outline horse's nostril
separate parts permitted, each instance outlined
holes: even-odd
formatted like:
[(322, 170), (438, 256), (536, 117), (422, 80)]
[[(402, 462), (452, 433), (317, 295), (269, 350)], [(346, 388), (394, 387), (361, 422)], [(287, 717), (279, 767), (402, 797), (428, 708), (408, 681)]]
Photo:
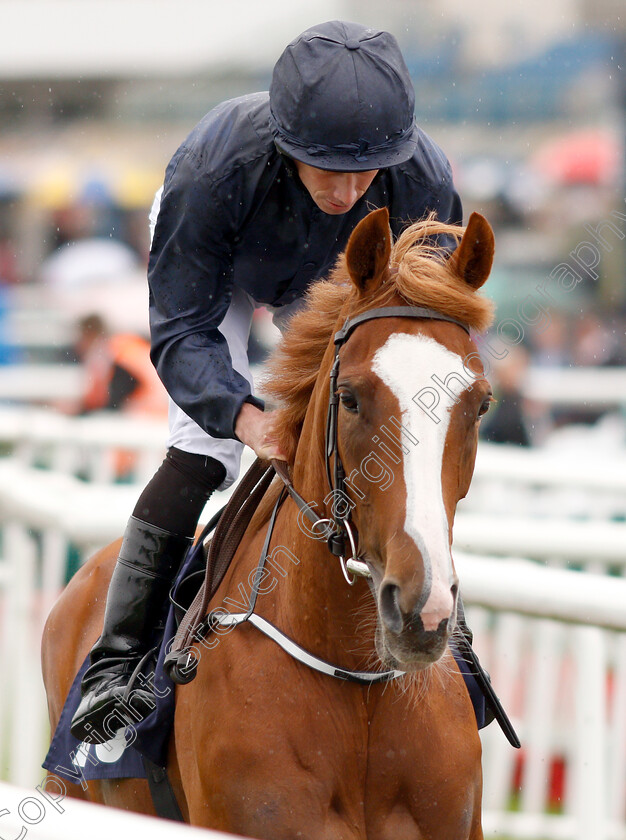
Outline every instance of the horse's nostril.
[(403, 616), (398, 602), (399, 600), (400, 586), (390, 581), (382, 583), (380, 588), (379, 595), (380, 612), (382, 620), (389, 631), (393, 633), (398, 634), (403, 630)]
[(453, 599), (456, 599), (458, 592), (459, 588), (458, 583), (454, 583), (451, 587), (451, 592)]

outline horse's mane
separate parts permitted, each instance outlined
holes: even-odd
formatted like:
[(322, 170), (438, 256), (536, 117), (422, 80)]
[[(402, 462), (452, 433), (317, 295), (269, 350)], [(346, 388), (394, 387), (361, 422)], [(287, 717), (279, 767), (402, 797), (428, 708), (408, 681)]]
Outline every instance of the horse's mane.
[(293, 317), (280, 343), (269, 361), (262, 389), (277, 402), (279, 410), (275, 425), (278, 439), (292, 463), (302, 425), (323, 358), (338, 322), (372, 308), (390, 305), (399, 297), (410, 305), (428, 307), (465, 322), (475, 331), (483, 332), (492, 321), (493, 304), (451, 271), (447, 263), (448, 252), (436, 243), (435, 237), (445, 235), (459, 242), (465, 228), (440, 222), (432, 215), (406, 228), (392, 247), (390, 262), (392, 270), (388, 279), (370, 296), (360, 295), (349, 277), (345, 254), (341, 255), (328, 279), (314, 283), (306, 295), (304, 308)]

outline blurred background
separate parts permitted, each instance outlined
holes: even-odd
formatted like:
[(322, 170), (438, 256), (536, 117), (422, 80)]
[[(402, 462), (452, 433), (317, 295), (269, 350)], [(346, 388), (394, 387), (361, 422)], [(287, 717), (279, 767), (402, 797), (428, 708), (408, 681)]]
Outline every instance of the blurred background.
[[(337, 16), (392, 30), (402, 45), (415, 85), (418, 121), (449, 155), (467, 216), (474, 208), (487, 215), (497, 232), (497, 258), (488, 293), (496, 299), (502, 335), (526, 352), (515, 353), (515, 372), (501, 371), (504, 377), (526, 380), (525, 365), (544, 369), (526, 384), (525, 397), (545, 397), (553, 380), (546, 369), (623, 365), (626, 304), (626, 209), (624, 133), (626, 90), (623, 67), (626, 27), (617, 2), (574, 0), (504, 4), (484, 0), (470, 8), (458, 0), (359, 0), (315, 0), (306, 4), (241, 0), (228, 4), (188, 0), (179, 6), (167, 0), (0, 0), (0, 363), (71, 362), (78, 318), (95, 310), (122, 329), (146, 330), (145, 269), (148, 247), (147, 213), (169, 158), (194, 124), (218, 101), (269, 86), (272, 65), (286, 43), (308, 25)], [(599, 410), (617, 407), (608, 380), (611, 399), (582, 413), (559, 393), (553, 405), (521, 404), (525, 428), (518, 435), (540, 443), (553, 426), (572, 419), (595, 420)], [(5, 371), (0, 398), (11, 398), (9, 371)], [(556, 271), (564, 263), (573, 269), (569, 279)], [(517, 312), (526, 300), (525, 322)], [(540, 284), (551, 298), (535, 291)], [(541, 304), (550, 311), (538, 318)]]
[[(616, 0), (533, 0), (507, 4), (489, 0), (308, 0), (307, 4), (272, 0), (0, 0), (0, 659), (0, 776), (18, 784), (36, 784), (48, 735), (37, 658), (43, 620), (60, 587), (93, 550), (118, 536), (144, 482), (161, 460), (166, 427), (164, 395), (157, 381), (144, 379), (144, 403), (132, 399), (131, 379), (146, 377), (147, 298), (148, 212), (171, 155), (199, 119), (220, 100), (269, 87), (272, 66), (286, 44), (309, 25), (337, 17), (391, 30), (400, 42), (415, 85), (417, 121), (449, 155), (467, 219), (473, 209), (486, 215), (496, 232), (496, 263), (486, 291), (497, 303), (496, 322), (480, 346), (498, 402), (485, 420), (473, 489), (457, 515), (454, 546), (477, 647), (522, 737), (523, 750), (516, 754), (493, 725), (484, 734), (486, 837), (610, 839), (626, 837), (626, 509), (626, 24), (623, 3)], [(260, 367), (276, 336), (261, 312), (254, 328), (252, 354)], [(499, 569), (515, 569), (499, 584)]]

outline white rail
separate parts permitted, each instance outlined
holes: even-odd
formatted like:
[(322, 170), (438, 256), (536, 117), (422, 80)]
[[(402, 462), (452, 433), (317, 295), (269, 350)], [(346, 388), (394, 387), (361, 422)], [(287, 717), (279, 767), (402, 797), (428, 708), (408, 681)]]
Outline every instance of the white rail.
[(529, 370), (523, 389), (526, 397), (552, 405), (579, 406), (584, 403), (585, 408), (606, 408), (623, 407), (626, 402), (626, 369), (622, 367), (534, 367)]
[(480, 481), (495, 480), (538, 488), (547, 487), (567, 487), (580, 490), (626, 492), (626, 450), (602, 452), (578, 451), (564, 455), (559, 449), (543, 448), (523, 448), (518, 446), (489, 444), (481, 441), (478, 450), (476, 468), (476, 475)]
[(195, 828), (189, 826), (83, 802), (69, 798), (52, 777), (45, 777), (36, 787), (26, 788), (0, 783), (0, 833), (2, 837), (20, 838), (31, 837), (35, 840), (76, 840), (86, 836), (93, 840), (108, 840), (112, 837), (148, 837), (152, 840), (235, 840), (235, 835)]
[[(592, 451), (581, 442), (572, 453), (546, 447), (531, 449), (480, 442), (470, 497), (461, 504), (461, 511), (495, 511), (499, 514), (509, 510), (535, 513), (541, 516), (569, 514), (598, 518), (626, 514), (626, 436), (623, 449)], [(84, 417), (69, 417), (50, 410), (21, 406), (0, 406), (0, 445), (27, 464), (42, 462), (56, 470), (75, 473), (79, 470), (92, 481), (109, 481), (115, 478), (112, 462), (116, 449), (127, 447), (138, 455), (140, 467), (133, 472), (140, 484), (147, 478), (163, 456), (167, 430), (165, 421), (138, 419), (112, 412)], [(601, 516), (594, 516), (599, 504)]]
[(626, 518), (626, 426), (617, 416), (611, 416), (600, 427), (563, 431), (552, 437), (552, 445), (528, 449), (519, 447), (481, 443), (478, 450), (475, 472), (470, 493), (460, 506), (460, 512), (489, 513), (500, 516), (518, 516), (538, 518), (561, 517), (603, 520)]
[[(626, 579), (547, 568), (526, 560), (474, 557), (456, 552), (455, 560), (471, 626), (475, 633), (475, 646), (518, 730), (522, 743), (521, 755), (513, 754), (493, 726), (483, 731), (484, 804), (486, 837), (505, 835), (516, 838), (567, 838), (571, 840), (618, 840), (626, 837), (626, 622)], [(519, 787), (518, 812), (508, 811), (516, 778)], [(548, 814), (549, 807), (562, 807), (560, 815)]]
[[(548, 446), (529, 449), (480, 442), (472, 491), (469, 500), (473, 510), (483, 484), (490, 483), (498, 487), (517, 488), (521, 487), (539, 491), (567, 490), (573, 493), (619, 494), (624, 501), (626, 486), (626, 430), (617, 417), (605, 423), (610, 441), (623, 446), (592, 450), (582, 442), (572, 444), (574, 451), (564, 452), (557, 447)], [(48, 409), (0, 404), (0, 445), (19, 454), (25, 462), (30, 452), (40, 456), (56, 448), (63, 450), (72, 445), (81, 450), (91, 448), (98, 451), (108, 448), (127, 446), (137, 451), (162, 453), (167, 432), (166, 421), (130, 418), (126, 415), (111, 412), (85, 417), (69, 417)], [(58, 459), (62, 467), (64, 460), (62, 456)]]
[(455, 564), (461, 582), (463, 597), (468, 603), (494, 611), (515, 613), (521, 616), (553, 620), (582, 626), (586, 625), (609, 630), (626, 631), (626, 579), (550, 568), (522, 559), (497, 559), (454, 552)]
[(612, 567), (623, 570), (626, 565), (626, 522), (595, 521), (579, 521), (562, 517), (541, 519), (518, 516), (458, 513), (455, 521), (454, 542), (457, 549), (496, 556), (516, 555), (557, 564), (578, 564), (588, 569), (597, 571)]
[(19, 407), (3, 407), (0, 411), (0, 444), (24, 465), (42, 465), (57, 471), (81, 476), (93, 482), (114, 482), (118, 477), (118, 460), (120, 450), (134, 453), (133, 463), (129, 465), (129, 475), (140, 483), (147, 481), (164, 458), (168, 424), (164, 419), (136, 418), (113, 412), (107, 412), (81, 417), (68, 416), (50, 410)]
[(26, 403), (40, 404), (62, 400), (78, 399), (84, 390), (84, 373), (79, 365), (26, 364), (0, 366), (0, 400), (5, 400)]

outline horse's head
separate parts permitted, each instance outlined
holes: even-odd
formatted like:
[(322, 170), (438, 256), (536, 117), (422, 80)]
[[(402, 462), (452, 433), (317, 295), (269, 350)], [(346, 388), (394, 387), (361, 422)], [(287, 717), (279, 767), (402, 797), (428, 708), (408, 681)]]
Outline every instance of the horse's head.
[[(445, 320), (396, 316), (364, 321), (353, 330), (339, 351), (337, 437), (338, 451), (347, 476), (346, 489), (358, 533), (360, 554), (370, 567), (376, 590), (378, 612), (377, 651), (385, 665), (415, 671), (437, 660), (443, 654), (456, 622), (458, 583), (451, 554), (452, 526), (457, 502), (467, 493), (473, 472), (480, 418), (487, 410), (492, 395), (476, 347), (463, 325)], [(355, 230), (347, 248), (344, 266), (356, 290), (356, 310), (363, 312), (387, 293), (386, 306), (407, 305), (402, 284), (419, 283), (421, 278), (407, 276), (416, 269), (409, 258), (395, 264), (386, 209), (371, 213)], [(443, 257), (430, 261), (435, 269), (430, 298), (420, 302), (444, 315), (464, 321), (462, 299), (471, 299), (490, 273), (494, 246), (492, 229), (482, 216), (473, 214), (457, 249), (446, 261)]]

